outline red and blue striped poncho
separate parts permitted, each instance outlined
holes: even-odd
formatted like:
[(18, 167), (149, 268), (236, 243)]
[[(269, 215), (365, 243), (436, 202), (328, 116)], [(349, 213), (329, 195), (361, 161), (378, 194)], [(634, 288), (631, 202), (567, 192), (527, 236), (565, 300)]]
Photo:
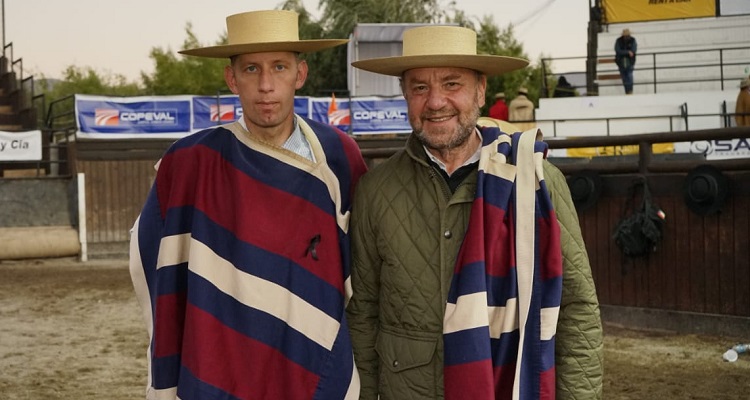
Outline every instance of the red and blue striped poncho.
[(555, 399), (555, 335), (562, 290), (562, 260), (559, 227), (543, 177), (542, 162), (546, 154), (546, 144), (538, 140), (536, 129), (508, 136), (495, 128), (484, 128), (482, 153), (480, 157), (476, 198), (473, 203), (466, 235), (459, 253), (449, 294), (444, 321), (445, 377), (445, 396), (447, 400), (464, 399), (480, 400)]
[(136, 291), (150, 335), (147, 399), (357, 399), (359, 387), (344, 310), (351, 293), (348, 224), (353, 187), (366, 169), (357, 144), (339, 130), (297, 117), (298, 123), (309, 143), (316, 162), (251, 138), (238, 123), (202, 131), (177, 141), (160, 160), (156, 180), (132, 232), (130, 269)]

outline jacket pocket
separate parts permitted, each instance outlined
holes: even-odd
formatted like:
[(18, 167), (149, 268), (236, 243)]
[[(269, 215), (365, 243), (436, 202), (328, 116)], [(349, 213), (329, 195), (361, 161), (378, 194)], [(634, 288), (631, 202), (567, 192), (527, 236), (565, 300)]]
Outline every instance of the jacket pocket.
[(428, 364), (432, 360), (435, 350), (437, 342), (437, 338), (425, 338), (411, 337), (380, 330), (377, 340), (376, 348), (381, 360), (388, 368), (392, 372), (398, 372), (421, 366)]
[(410, 336), (381, 330), (377, 338), (376, 349), (380, 359), (380, 373), (379, 382), (381, 399), (385, 400), (392, 399), (435, 399), (437, 380), (435, 376), (438, 370), (435, 365), (436, 360), (434, 356), (437, 344), (437, 338), (427, 338)]

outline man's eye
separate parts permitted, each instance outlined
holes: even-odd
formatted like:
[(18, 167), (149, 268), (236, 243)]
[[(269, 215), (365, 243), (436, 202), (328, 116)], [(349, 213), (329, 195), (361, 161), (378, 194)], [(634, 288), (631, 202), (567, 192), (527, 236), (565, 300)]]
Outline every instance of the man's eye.
[(275, 68), (277, 71), (281, 71), (286, 70), (286, 66), (284, 65), (276, 65)]
[(255, 72), (257, 71), (257, 67), (253, 65), (249, 66), (245, 69), (249, 72)]

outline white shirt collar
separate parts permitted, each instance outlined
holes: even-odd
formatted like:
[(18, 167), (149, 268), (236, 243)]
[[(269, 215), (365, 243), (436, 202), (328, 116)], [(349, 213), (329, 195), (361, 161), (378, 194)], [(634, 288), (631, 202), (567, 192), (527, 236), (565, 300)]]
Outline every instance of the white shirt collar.
[[(476, 150), (459, 168), (473, 163), (479, 161), (481, 153), (482, 143), (482, 136), (479, 130), (475, 128), (475, 132), (479, 138), (479, 143)], [(437, 164), (441, 169), (447, 173), (447, 169), (444, 163), (436, 157), (423, 145), (423, 147), (430, 160)]]
[[(293, 121), (293, 132), (287, 140), (282, 146), (282, 147), (295, 153), (309, 160), (314, 162), (315, 158), (312, 152), (310, 144), (302, 133), (295, 114)], [(249, 131), (244, 118), (240, 118), (238, 121), (245, 130)]]

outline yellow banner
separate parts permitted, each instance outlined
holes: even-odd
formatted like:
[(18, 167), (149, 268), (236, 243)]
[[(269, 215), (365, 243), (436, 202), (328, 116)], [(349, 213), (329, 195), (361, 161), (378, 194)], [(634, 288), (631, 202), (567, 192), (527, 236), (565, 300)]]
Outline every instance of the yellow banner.
[[(568, 157), (577, 157), (588, 158), (596, 156), (629, 155), (635, 155), (639, 154), (639, 145), (625, 145), (623, 146), (614, 146), (582, 148), (568, 148), (566, 152)], [(674, 153), (674, 143), (656, 143), (652, 145), (652, 152), (655, 154), (667, 154)]]
[(615, 23), (645, 21), (664, 20), (703, 17), (712, 17), (716, 15), (716, 0), (602, 0), (604, 11), (604, 18), (606, 23)]

